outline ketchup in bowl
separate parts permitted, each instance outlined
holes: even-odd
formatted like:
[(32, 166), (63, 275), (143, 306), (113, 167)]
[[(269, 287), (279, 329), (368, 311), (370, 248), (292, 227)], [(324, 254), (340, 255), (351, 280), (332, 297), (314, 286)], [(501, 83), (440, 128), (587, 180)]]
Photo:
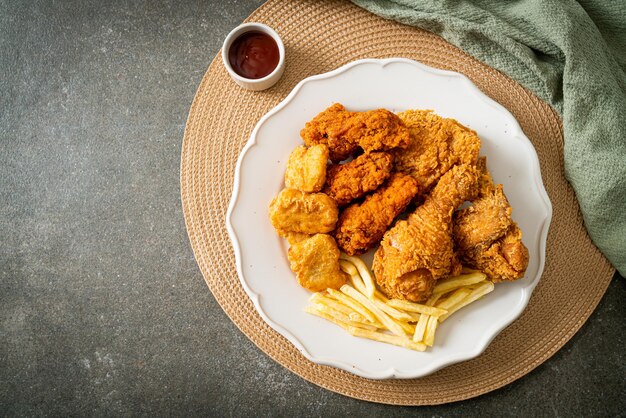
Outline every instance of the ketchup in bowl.
[(270, 36), (264, 33), (255, 31), (243, 33), (232, 42), (228, 54), (229, 63), (232, 68), (238, 75), (250, 79), (259, 79), (267, 76), (277, 67), (279, 60), (279, 49), (275, 40)]

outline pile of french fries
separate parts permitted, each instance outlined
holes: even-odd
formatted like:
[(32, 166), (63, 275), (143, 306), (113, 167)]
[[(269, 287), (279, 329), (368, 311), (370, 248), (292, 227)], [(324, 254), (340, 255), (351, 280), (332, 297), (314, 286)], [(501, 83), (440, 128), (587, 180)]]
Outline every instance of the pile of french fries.
[(395, 345), (418, 351), (424, 351), (433, 345), (437, 326), (455, 312), (494, 290), (493, 282), (487, 280), (485, 274), (477, 271), (465, 270), (463, 274), (438, 281), (431, 296), (424, 304), (420, 304), (398, 299), (389, 299), (377, 289), (369, 269), (360, 258), (342, 254), (340, 258), (341, 269), (349, 275), (351, 284), (345, 284), (339, 290), (331, 289), (313, 294), (310, 299), (310, 304), (305, 307), (305, 311), (330, 321), (343, 328), (352, 335)]

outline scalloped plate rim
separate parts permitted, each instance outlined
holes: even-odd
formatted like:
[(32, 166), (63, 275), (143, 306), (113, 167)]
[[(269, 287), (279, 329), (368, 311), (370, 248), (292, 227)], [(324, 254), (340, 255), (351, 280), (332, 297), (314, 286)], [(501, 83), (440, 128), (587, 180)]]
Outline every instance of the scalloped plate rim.
[[(385, 59), (362, 59), (351, 62), (331, 71), (311, 76), (301, 80), (283, 100), (263, 116), (256, 125), (238, 158), (235, 170), (232, 194), (226, 214), (226, 229), (233, 245), (238, 277), (246, 293), (252, 301), (258, 313), (267, 324), (293, 344), (305, 358), (317, 364), (335, 367), (365, 378), (381, 380), (392, 378), (408, 379), (423, 377), (453, 364), (473, 359), (483, 353), (496, 336), (517, 319), (524, 311), (537, 284), (542, 276), (545, 265), (546, 244), (548, 231), (552, 216), (552, 206), (543, 183), (536, 150), (530, 141), (524, 134), (515, 117), (504, 107), (486, 95), (466, 76), (457, 72), (434, 68), (408, 58), (387, 58)], [(545, 207), (545, 218), (541, 220), (540, 232), (538, 237), (540, 258), (536, 276), (527, 284), (521, 287), (523, 297), (518, 310), (488, 328), (474, 350), (462, 351), (449, 356), (441, 362), (412, 373), (402, 372), (393, 367), (382, 372), (374, 373), (351, 365), (341, 360), (313, 355), (298, 338), (288, 330), (271, 319), (262, 308), (260, 296), (251, 289), (245, 279), (242, 266), (242, 256), (237, 233), (232, 224), (232, 218), (240, 193), (240, 173), (243, 160), (248, 151), (257, 144), (257, 134), (261, 126), (271, 117), (289, 104), (305, 84), (334, 77), (362, 64), (377, 64), (383, 67), (395, 63), (406, 63), (417, 67), (422, 70), (439, 76), (459, 78), (476, 95), (484, 102), (497, 110), (509, 119), (516, 131), (511, 137), (522, 141), (530, 152), (535, 187)]]

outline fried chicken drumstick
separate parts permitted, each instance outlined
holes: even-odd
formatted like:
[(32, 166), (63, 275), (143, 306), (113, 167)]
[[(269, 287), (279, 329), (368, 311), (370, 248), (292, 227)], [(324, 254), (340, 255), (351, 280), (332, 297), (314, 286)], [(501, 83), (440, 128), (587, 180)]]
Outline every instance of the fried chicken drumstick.
[(318, 144), (325, 144), (329, 147), (331, 161), (336, 163), (344, 160), (353, 155), (360, 147), (366, 152), (381, 150), (385, 151), (396, 147), (405, 148), (410, 144), (409, 131), (395, 114), (385, 109), (379, 109), (363, 112), (348, 112), (342, 104), (335, 103), (306, 124), (300, 133), (302, 138), (307, 146)]
[(452, 236), (452, 216), (455, 209), (464, 202), (475, 196), (478, 173), (475, 166), (466, 164), (454, 167), (444, 174), (423, 203), (407, 219), (397, 222), (394, 227), (385, 233), (379, 248), (374, 257), (373, 269), (377, 282), (381, 289), (388, 297), (403, 299), (416, 302), (424, 302), (431, 294), (437, 280), (460, 272), (460, 265), (455, 257)]

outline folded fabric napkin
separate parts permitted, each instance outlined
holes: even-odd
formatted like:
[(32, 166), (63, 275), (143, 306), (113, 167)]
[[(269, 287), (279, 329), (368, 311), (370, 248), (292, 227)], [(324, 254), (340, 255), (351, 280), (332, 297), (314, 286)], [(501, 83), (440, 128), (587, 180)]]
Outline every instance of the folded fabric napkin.
[(523, 0), (512, 2), (497, 2), (486, 0), (457, 1), (419, 0), (352, 0), (358, 5), (380, 16), (425, 29), (441, 36), (478, 59), (510, 76), (553, 106), (562, 115), (565, 143), (564, 150), (565, 174), (575, 190), (589, 236), (622, 276), (626, 275), (626, 1)]

